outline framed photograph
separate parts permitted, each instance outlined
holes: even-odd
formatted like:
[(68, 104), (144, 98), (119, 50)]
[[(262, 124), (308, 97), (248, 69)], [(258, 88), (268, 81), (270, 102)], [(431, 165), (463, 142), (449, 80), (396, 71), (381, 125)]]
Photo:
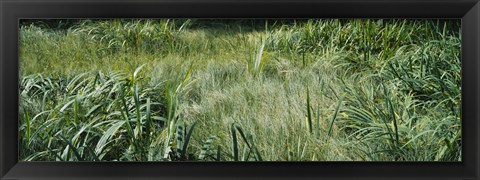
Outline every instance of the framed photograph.
[(83, 1), (69, 0), (5, 1), (1, 2), (0, 119), (0, 179), (314, 179), (479, 179), (479, 93), (480, 5), (477, 0), (380, 0), (336, 1), (314, 0), (297, 1), (283, 0), (181, 0), (177, 1), (151, 0), (144, 1), (122, 0)]

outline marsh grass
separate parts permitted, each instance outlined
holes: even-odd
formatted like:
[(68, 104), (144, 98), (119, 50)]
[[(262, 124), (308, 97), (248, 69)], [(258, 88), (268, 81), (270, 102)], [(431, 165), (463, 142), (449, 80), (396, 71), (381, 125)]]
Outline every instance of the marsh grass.
[(27, 161), (335, 161), (340, 160), (373, 161), (461, 161), (461, 96), (460, 21), (452, 20), (349, 19), (293, 20), (240, 20), (162, 19), (152, 20), (111, 20), (82, 20), (56, 25), (49, 21), (23, 22), (20, 28), (20, 65), (19, 138), (20, 159)]

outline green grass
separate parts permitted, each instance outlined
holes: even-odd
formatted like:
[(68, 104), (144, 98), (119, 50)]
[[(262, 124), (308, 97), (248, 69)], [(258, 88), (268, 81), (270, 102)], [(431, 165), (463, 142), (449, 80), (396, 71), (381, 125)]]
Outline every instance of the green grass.
[(371, 20), (364, 19), (278, 20), (204, 20), (196, 19), (118, 20), (85, 20), (56, 22), (48, 21), (24, 21), (20, 28), (20, 90), (19, 139), (20, 159), (27, 161), (339, 161), (461, 161), (461, 35), (459, 20)]

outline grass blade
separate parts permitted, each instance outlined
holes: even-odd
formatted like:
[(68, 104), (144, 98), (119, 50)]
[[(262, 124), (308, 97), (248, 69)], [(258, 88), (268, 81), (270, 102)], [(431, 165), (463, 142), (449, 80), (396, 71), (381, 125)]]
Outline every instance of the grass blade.
[(118, 130), (125, 122), (126, 121), (120, 121), (114, 124), (108, 129), (107, 129), (98, 142), (95, 149), (95, 153), (97, 154), (101, 154), (105, 147), (108, 143), (107, 142)]
[(344, 96), (342, 96), (339, 100), (339, 101), (335, 109), (334, 113), (332, 117), (332, 119), (329, 126), (328, 135), (330, 138), (333, 129), (333, 125), (337, 115), (340, 107), (343, 101)]
[(232, 124), (231, 129), (232, 136), (233, 150), (233, 156), (234, 161), (238, 161), (238, 144), (236, 134), (235, 126), (236, 125)]
[(307, 122), (308, 130), (311, 134), (313, 130), (312, 125), (312, 117), (310, 107), (311, 107), (310, 102), (310, 98), (308, 85), (306, 89), (307, 97), (307, 119), (308, 121)]
[(186, 155), (187, 150), (190, 139), (193, 133), (193, 129), (194, 130), (197, 123), (198, 122), (194, 122), (190, 128), (185, 138), (181, 153), (181, 157), (185, 157)]

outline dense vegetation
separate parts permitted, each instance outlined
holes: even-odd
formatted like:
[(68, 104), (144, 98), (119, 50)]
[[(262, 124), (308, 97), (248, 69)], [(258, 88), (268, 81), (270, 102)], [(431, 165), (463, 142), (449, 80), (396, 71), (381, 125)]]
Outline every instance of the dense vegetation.
[(194, 19), (118, 20), (33, 20), (22, 22), (19, 31), (20, 84), (19, 139), (20, 159), (27, 161), (295, 161), (461, 161), (461, 40), (459, 20), (369, 20), (365, 19), (277, 20), (204, 20)]

